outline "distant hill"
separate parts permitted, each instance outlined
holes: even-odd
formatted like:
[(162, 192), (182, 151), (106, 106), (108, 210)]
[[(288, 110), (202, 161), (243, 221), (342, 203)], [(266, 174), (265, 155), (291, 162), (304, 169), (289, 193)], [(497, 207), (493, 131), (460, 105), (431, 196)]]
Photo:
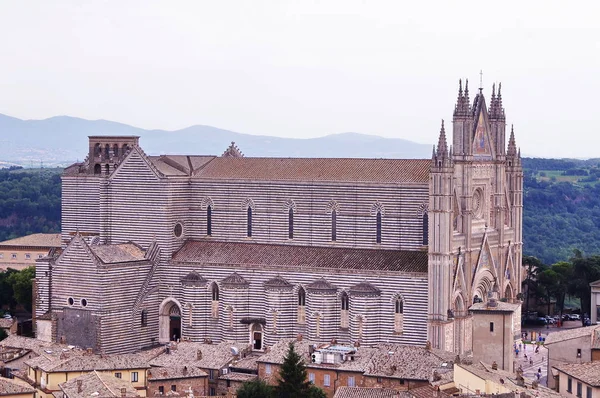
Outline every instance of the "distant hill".
[(0, 157), (0, 161), (21, 164), (25, 166), (39, 166), (41, 160), (46, 165), (67, 164), (76, 160), (82, 160), (86, 153), (88, 135), (141, 135), (140, 143), (145, 152), (151, 155), (166, 154), (195, 154), (220, 155), (234, 140), (245, 155), (255, 157), (352, 157), (375, 158), (427, 158), (431, 156), (432, 145), (421, 144), (401, 139), (394, 139), (355, 133), (344, 133), (309, 139), (296, 139), (242, 134), (209, 126), (197, 125), (176, 131), (154, 130), (147, 130), (112, 121), (100, 120), (93, 121), (66, 116), (58, 116), (43, 120), (24, 120), (0, 114), (0, 144), (4, 149)]

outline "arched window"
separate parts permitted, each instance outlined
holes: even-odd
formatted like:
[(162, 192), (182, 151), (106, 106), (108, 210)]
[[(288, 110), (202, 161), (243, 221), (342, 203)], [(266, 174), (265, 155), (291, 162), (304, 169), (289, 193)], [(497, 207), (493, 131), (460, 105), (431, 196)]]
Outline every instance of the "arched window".
[(118, 144), (114, 144), (113, 147), (113, 154), (116, 158), (118, 155), (119, 149)]
[(428, 214), (426, 211), (424, 214), (423, 212), (422, 229), (422, 244), (424, 245), (428, 245)]
[(148, 311), (145, 309), (141, 311), (141, 326), (147, 326), (148, 320)]
[(96, 164), (94, 167), (94, 174), (101, 174), (101, 166), (100, 164)]
[(96, 143), (94, 147), (94, 156), (100, 156), (101, 154), (101, 147), (99, 143)]
[(294, 235), (294, 215), (293, 210), (291, 207), (288, 211), (288, 237), (289, 239), (293, 239)]
[(109, 154), (110, 148), (109, 144), (106, 144), (105, 147), (105, 152), (104, 150), (106, 158), (109, 158)]
[(333, 210), (331, 214), (331, 239), (334, 243), (337, 239), (337, 211), (335, 210)]
[(340, 299), (341, 303), (340, 326), (343, 329), (347, 329), (349, 326), (349, 298), (347, 293), (343, 292)]
[(249, 207), (247, 209), (247, 237), (252, 237), (252, 209), (253, 208)]
[(208, 205), (206, 214), (207, 222), (206, 229), (207, 227), (206, 234), (209, 236), (213, 235), (212, 234), (212, 206), (210, 205)]
[(298, 291), (298, 302), (297, 319), (297, 323), (301, 324), (305, 324), (306, 320), (305, 315), (306, 299), (306, 295), (305, 291), (301, 286)]
[(212, 297), (211, 308), (211, 314), (212, 318), (218, 318), (219, 300), (219, 289), (217, 284), (214, 282), (211, 286), (211, 293)]
[(108, 175), (110, 174), (110, 167), (107, 163), (105, 166), (105, 174)]
[(400, 334), (403, 330), (403, 321), (404, 303), (402, 299), (397, 297), (394, 303), (395, 308), (394, 327), (394, 333)]
[(379, 209), (376, 214), (376, 243), (381, 243), (382, 239), (382, 217), (381, 212)]

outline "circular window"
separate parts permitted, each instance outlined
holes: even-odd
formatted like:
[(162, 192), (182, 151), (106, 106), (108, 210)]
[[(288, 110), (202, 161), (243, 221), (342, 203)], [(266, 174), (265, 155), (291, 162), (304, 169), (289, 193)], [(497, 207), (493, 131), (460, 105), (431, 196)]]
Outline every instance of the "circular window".
[(74, 303), (74, 299), (71, 297), (69, 297), (68, 300), (68, 304), (72, 306)]
[(88, 304), (86, 299), (82, 299), (81, 301), (81, 305), (84, 307), (88, 306), (86, 305)]
[(478, 219), (482, 217), (483, 199), (483, 195), (481, 189), (476, 189), (473, 195), (473, 205), (472, 203), (474, 217)]
[(181, 223), (177, 223), (174, 228), (173, 232), (175, 237), (177, 237), (178, 238), (182, 236), (183, 232), (183, 227)]

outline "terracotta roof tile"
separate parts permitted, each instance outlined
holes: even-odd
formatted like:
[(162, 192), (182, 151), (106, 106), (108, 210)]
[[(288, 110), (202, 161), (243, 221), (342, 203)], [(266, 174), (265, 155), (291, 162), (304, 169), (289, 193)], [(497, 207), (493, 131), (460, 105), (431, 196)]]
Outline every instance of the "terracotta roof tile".
[(409, 398), (413, 396), (407, 392), (402, 392), (392, 389), (385, 388), (367, 387), (356, 387), (340, 386), (336, 391), (334, 398)]
[(48, 234), (39, 233), (0, 242), (0, 246), (26, 246), (30, 247), (51, 248), (51, 247), (60, 248), (61, 246), (61, 234)]
[(22, 394), (29, 393), (34, 393), (36, 390), (25, 382), (18, 379), (8, 379), (0, 376), (0, 395)]
[(130, 382), (117, 378), (109, 374), (93, 371), (70, 380), (59, 385), (62, 391), (69, 397), (100, 397), (104, 398), (115, 397), (140, 397), (139, 393)]
[(173, 261), (187, 263), (242, 265), (258, 265), (288, 267), (306, 267), (340, 269), (355, 269), (423, 273), (427, 273), (427, 252), (421, 251), (381, 250), (298, 246), (269, 244), (264, 244), (208, 241), (189, 241), (173, 256)]
[(105, 245), (90, 245), (90, 248), (95, 255), (105, 264), (137, 261), (141, 261), (145, 259), (145, 252), (138, 246), (132, 243), (125, 243), (127, 244)]
[(594, 387), (600, 387), (600, 362), (594, 361), (596, 362), (578, 363), (569, 363), (561, 364), (553, 366), (553, 367), (562, 372), (568, 375)]
[(195, 174), (196, 178), (209, 179), (276, 180), (305, 181), (383, 182), (392, 183), (428, 183), (431, 160), (417, 159), (379, 159), (335, 158), (260, 158), (238, 157), (223, 157), (213, 159)]
[(254, 374), (235, 372), (230, 372), (226, 374), (219, 377), (219, 379), (224, 380), (229, 380), (242, 382), (246, 382), (256, 380), (258, 377), (258, 375)]
[(561, 331), (548, 334), (545, 340), (544, 344), (546, 345), (586, 336), (590, 336), (590, 344), (593, 337), (593, 333), (596, 329), (600, 330), (600, 325), (593, 326), (569, 329)]
[(180, 379), (189, 378), (206, 377), (209, 375), (207, 373), (196, 367), (190, 366), (177, 366), (175, 367), (152, 367), (148, 372), (148, 376), (149, 380), (163, 380)]
[(191, 342), (180, 342), (170, 350), (170, 353), (165, 353), (149, 362), (151, 366), (160, 367), (175, 367), (180, 366), (183, 362), (187, 365), (203, 369), (220, 369), (227, 366), (234, 358), (232, 351), (232, 347), (236, 347), (239, 353), (250, 346), (248, 345), (227, 341), (217, 344), (206, 344)]

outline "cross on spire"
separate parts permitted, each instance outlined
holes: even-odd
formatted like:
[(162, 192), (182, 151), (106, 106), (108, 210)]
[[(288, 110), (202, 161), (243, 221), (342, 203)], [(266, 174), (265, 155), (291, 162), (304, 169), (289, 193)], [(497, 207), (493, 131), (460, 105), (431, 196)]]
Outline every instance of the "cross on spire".
[(479, 88), (480, 92), (481, 93), (483, 89), (483, 72), (484, 71), (480, 70), (480, 84)]

